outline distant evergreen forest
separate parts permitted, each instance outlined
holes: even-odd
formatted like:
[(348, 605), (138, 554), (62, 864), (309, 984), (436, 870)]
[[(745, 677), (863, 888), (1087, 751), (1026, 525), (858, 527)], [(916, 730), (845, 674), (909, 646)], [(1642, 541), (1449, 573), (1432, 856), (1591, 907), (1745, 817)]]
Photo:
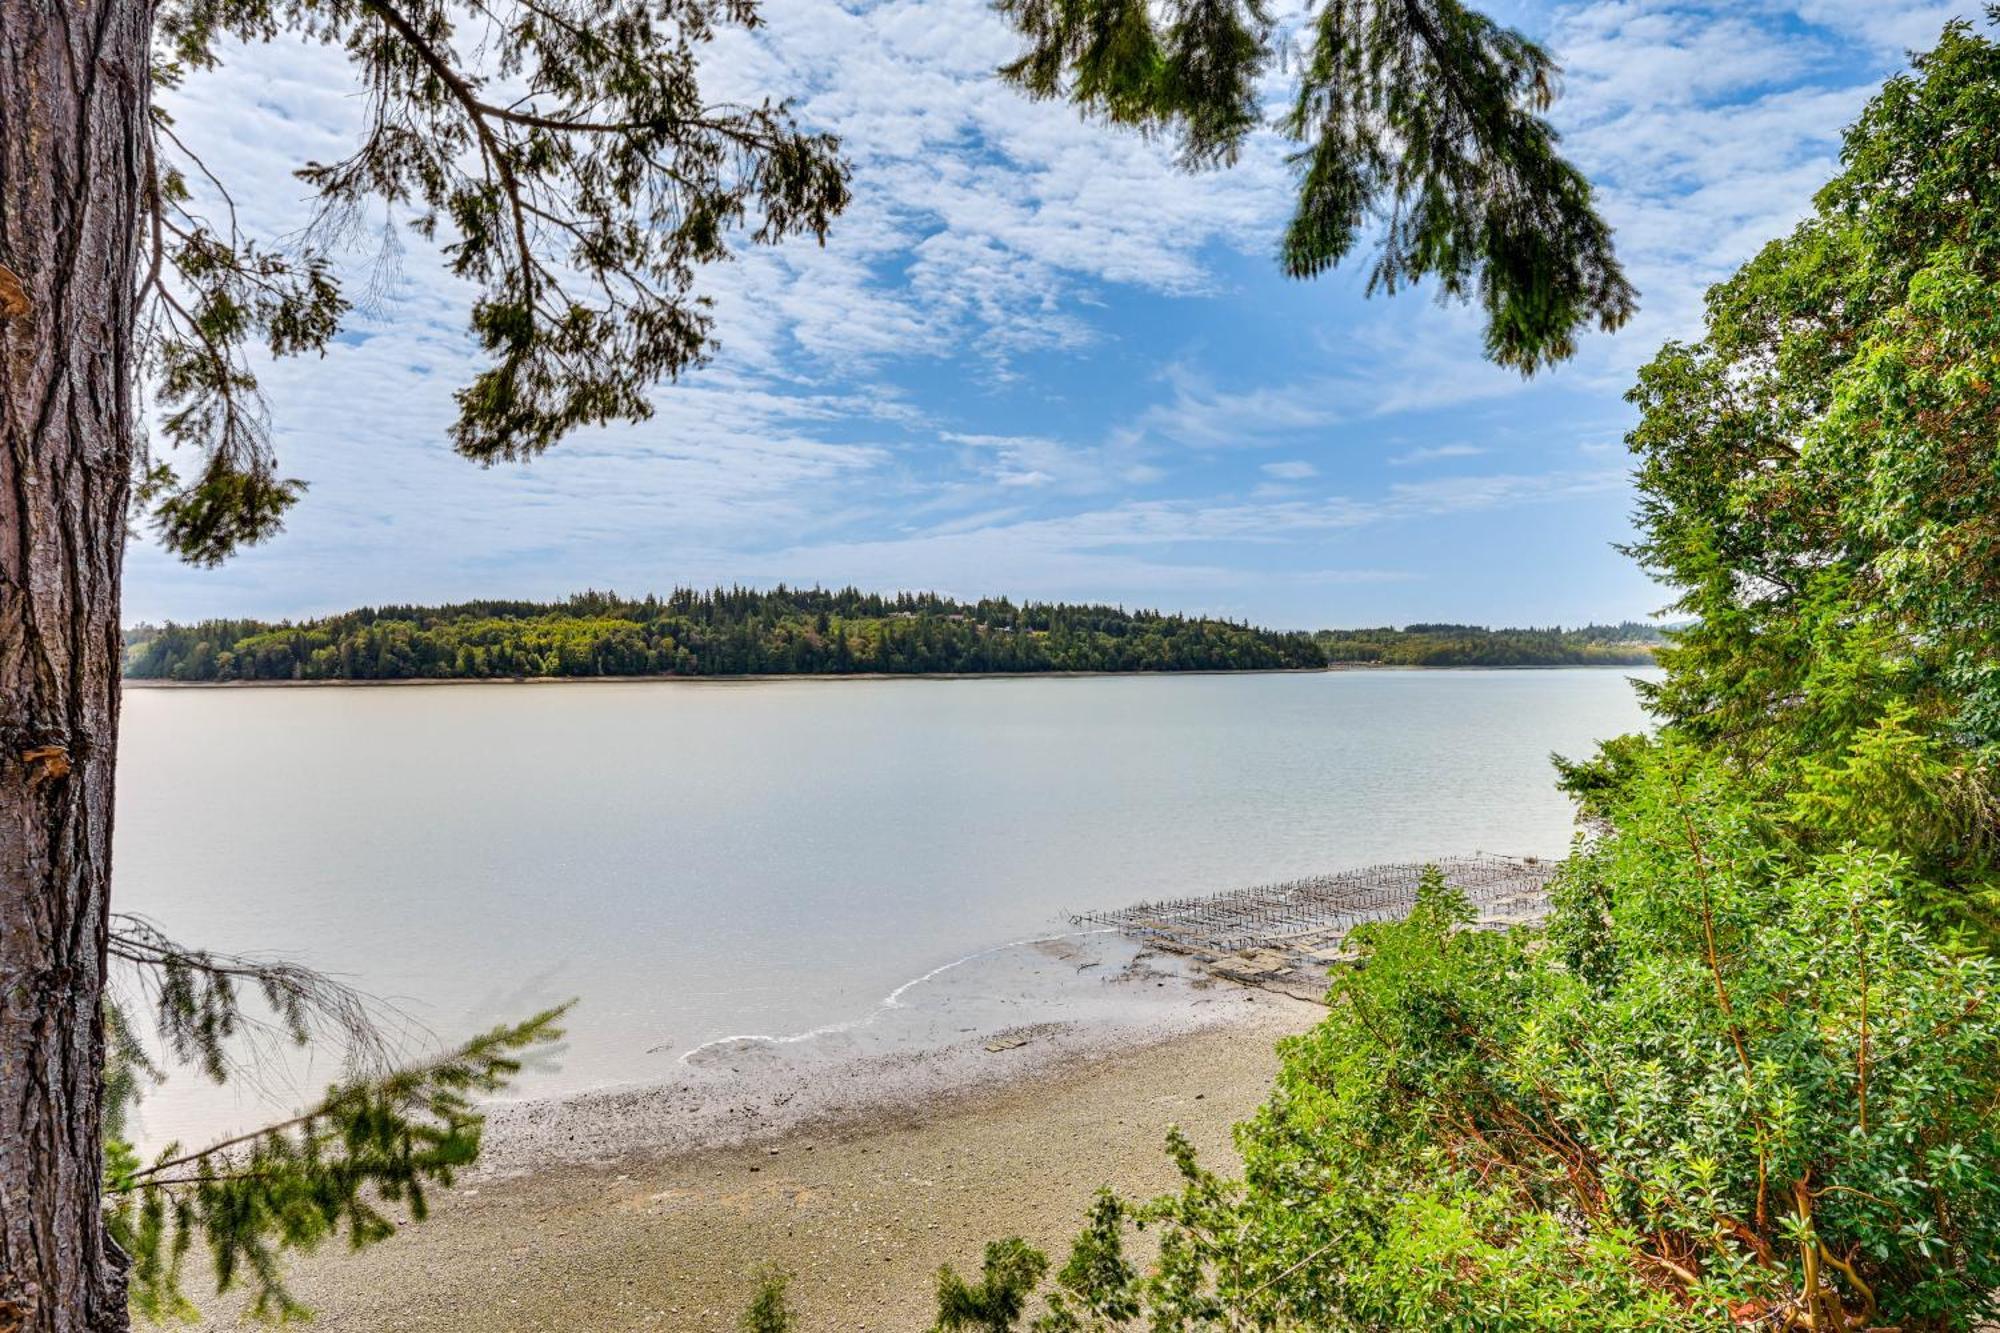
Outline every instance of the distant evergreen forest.
[(1492, 629), (1471, 625), (1419, 623), (1400, 628), (1324, 630), (1314, 636), (1329, 665), (1356, 664), (1439, 667), (1476, 666), (1651, 665), (1655, 648), (1665, 643), (1660, 627), (1630, 621), (1612, 625), (1590, 625), (1567, 629), (1561, 627)]
[(297, 622), (226, 620), (134, 627), (125, 633), (127, 678), (185, 681), (369, 680), (686, 675), (1047, 672), (1305, 669), (1345, 663), (1431, 666), (1649, 664), (1659, 631), (1642, 624), (1561, 629), (1490, 630), (1460, 625), (1415, 625), (1402, 629), (1278, 632), (1231, 621), (1101, 606), (985, 599), (970, 604), (933, 594), (882, 595), (781, 587), (772, 590), (684, 589), (635, 601), (590, 591), (558, 603), (483, 601), (436, 607), (386, 606)]

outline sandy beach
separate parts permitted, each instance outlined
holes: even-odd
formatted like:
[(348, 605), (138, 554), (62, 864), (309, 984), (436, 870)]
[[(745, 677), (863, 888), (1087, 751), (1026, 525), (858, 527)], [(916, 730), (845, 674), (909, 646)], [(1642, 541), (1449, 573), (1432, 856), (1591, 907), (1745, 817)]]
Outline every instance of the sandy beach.
[[(1319, 1006), (1191, 976), (1172, 959), (1099, 937), (1035, 942), (951, 973), (948, 984), (863, 1030), (723, 1043), (684, 1062), (681, 1081), (499, 1107), (482, 1165), (437, 1197), (429, 1220), (360, 1255), (333, 1248), (293, 1262), (293, 1286), (324, 1329), (514, 1333), (519, 1330), (732, 1330), (763, 1266), (789, 1270), (806, 1331), (922, 1330), (930, 1326), (933, 1276), (940, 1262), (976, 1269), (984, 1241), (1019, 1233), (1060, 1261), (1094, 1191), (1103, 1184), (1140, 1198), (1171, 1187), (1175, 1176), (1160, 1147), (1168, 1125), (1179, 1124), (1212, 1163), (1234, 1166), (1229, 1130), (1263, 1099), (1276, 1066), (1274, 1043), (1324, 1014)], [(236, 1326), (240, 1302), (203, 1296), (199, 1273), (191, 1287), (214, 1329)]]

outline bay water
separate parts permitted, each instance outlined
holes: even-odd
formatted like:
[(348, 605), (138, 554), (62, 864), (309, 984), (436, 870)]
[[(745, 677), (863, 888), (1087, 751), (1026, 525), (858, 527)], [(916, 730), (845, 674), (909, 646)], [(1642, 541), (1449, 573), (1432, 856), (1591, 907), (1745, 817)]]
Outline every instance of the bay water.
[[(117, 905), (202, 948), (297, 958), (381, 997), (430, 1038), (447, 1041), (569, 998), (577, 1001), (559, 1059), (530, 1069), (516, 1090), (528, 1096), (667, 1079), (690, 1050), (734, 1036), (788, 1036), (857, 1021), (909, 983), (1005, 942), (1063, 931), (1063, 911), (1203, 893), (1373, 863), (1475, 852), (1561, 856), (1574, 834), (1571, 806), (1555, 788), (1549, 754), (1585, 755), (1595, 740), (1645, 726), (1627, 673), (1610, 668), (1039, 678), (702, 681), (128, 689), (125, 697), (115, 844)], [(141, 1123), (147, 1141), (205, 1141), (306, 1102), (340, 1070), (327, 1052), (303, 1052), (227, 1089), (181, 1071), (146, 1098)]]

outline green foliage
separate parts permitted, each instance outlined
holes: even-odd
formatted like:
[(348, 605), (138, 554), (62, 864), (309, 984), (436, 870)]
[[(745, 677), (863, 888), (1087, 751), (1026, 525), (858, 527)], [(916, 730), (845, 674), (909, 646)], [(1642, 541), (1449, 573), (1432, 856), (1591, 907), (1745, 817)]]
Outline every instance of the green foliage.
[(952, 600), (932, 594), (873, 595), (780, 587), (767, 592), (742, 589), (688, 590), (636, 601), (589, 592), (560, 603), (482, 602), (440, 607), (382, 607), (297, 624), (238, 621), (139, 627), (127, 633), (125, 672), (129, 678), (182, 680), (471, 679), (523, 676), (726, 675), (761, 673), (1144, 671), (1309, 668), (1348, 662), (1419, 665), (1644, 664), (1656, 633), (1643, 626), (1491, 631), (1453, 625), (1306, 634), (1262, 630), (1234, 622), (1101, 606)]
[(1048, 1267), (1047, 1257), (1017, 1237), (989, 1243), (984, 1252), (981, 1279), (977, 1284), (968, 1284), (947, 1265), (940, 1268), (937, 1278), (938, 1319), (932, 1333), (1012, 1333), (1036, 1287)]
[(130, 1112), (142, 1094), (146, 1083), (159, 1081), (164, 1075), (135, 1029), (126, 1006), (108, 999), (103, 1006), (106, 1050), (101, 1097), (103, 1133), (107, 1140), (122, 1140), (126, 1135)]
[(245, 1281), (253, 1291), (252, 1314), (284, 1321), (309, 1315), (284, 1286), (283, 1251), (309, 1251), (340, 1235), (355, 1250), (396, 1234), (390, 1208), (401, 1208), (416, 1222), (427, 1216), (427, 1187), (445, 1186), (478, 1155), (482, 1120), (471, 1098), (500, 1088), (519, 1070), (522, 1051), (557, 1040), (562, 1009), (551, 1009), (518, 1024), (498, 1027), (431, 1061), (334, 1086), (319, 1104), (292, 1120), (190, 1152), (171, 1144), (144, 1165), (128, 1143), (113, 1138), (107, 1145), (105, 1189), (107, 1230), (131, 1259), (129, 1298), (134, 1313), (157, 1320), (195, 1315), (183, 1286), (184, 1260), (197, 1242), (207, 1247), (219, 1292)]
[[(1556, 151), (1557, 136), (1543, 117), (1553, 100), (1557, 68), (1541, 47), (1455, 0), (1332, 0), (1315, 8), (1289, 112), (1278, 126), (1297, 146), (1298, 198), (1282, 244), (1282, 264), (1293, 277), (1315, 276), (1349, 256), (1371, 217), (1383, 223), (1368, 289), (1391, 292), (1429, 277), (1453, 300), (1477, 299), (1485, 315), (1487, 354), (1526, 373), (1572, 356), (1578, 332), (1593, 323), (1607, 332), (1622, 326), (1636, 305), (1585, 177)], [(1258, 85), (1292, 38), (1275, 26), (1264, 0), (1190, 0), (1159, 7), (1137, 0), (999, 0), (999, 6), (1028, 41), (1026, 50), (1002, 74), (1035, 97), (1068, 99), (1086, 113), (1176, 139), (1183, 164), (1191, 169), (1231, 163), (1263, 118)]]
[[(1802, 847), (1825, 850), (1851, 842), (1904, 857), (1931, 899), (1920, 908), (1933, 925), (1972, 948), (2000, 935), (2000, 416), (2000, 60), (2000, 44), (1957, 21), (1907, 75), (1891, 79), (1844, 136), (1841, 173), (1818, 194), (1810, 217), (1709, 293), (1707, 327), (1700, 342), (1670, 344), (1645, 368), (1631, 397), (1643, 414), (1628, 441), (1640, 459), (1637, 558), (1678, 593), (1674, 609), (1691, 617), (1660, 653), (1666, 679), (1641, 687), (1670, 736), (1700, 745), (1733, 764), (1765, 815)], [(1629, 775), (1645, 742), (1630, 738), (1563, 773), (1571, 792), (1595, 804)]]
[[(2000, 966), (1941, 947), (1910, 908), (1922, 896), (1895, 855), (1851, 848), (1808, 854), (1792, 849), (1725, 769), (1686, 746), (1651, 754), (1610, 815), (1617, 829), (1566, 865), (1549, 932), (1478, 930), (1468, 901), (1432, 873), (1410, 917), (1357, 931), (1361, 962), (1335, 975), (1325, 1022), (1285, 1044), (1277, 1089), (1238, 1137), (1246, 1168), (1240, 1183), (1205, 1172), (1178, 1134), (1169, 1141), (1184, 1187), (1137, 1209), (1101, 1199), (1051, 1294), (1036, 1333), (1122, 1328), (1452, 1331), (1603, 1329), (1970, 1329), (2000, 1310), (2000, 1012), (1993, 1008)], [(1142, 1276), (1123, 1260), (1119, 1234), (1127, 1224), (1160, 1229), (1159, 1256)]]
[(1086, 1224), (1074, 1242), (1070, 1256), (1056, 1276), (1056, 1289), (1047, 1296), (1048, 1311), (1034, 1323), (1035, 1333), (1095, 1333), (1116, 1328), (1140, 1314), (1142, 1306), (1139, 1291), (1140, 1273), (1124, 1255), (1123, 1231), (1130, 1208), (1109, 1189), (1099, 1189)]
[(789, 1275), (781, 1272), (768, 1272), (760, 1277), (757, 1293), (739, 1321), (743, 1333), (792, 1333), (797, 1324), (797, 1317), (788, 1300)]
[(1491, 629), (1469, 625), (1417, 624), (1398, 629), (1321, 630), (1314, 636), (1331, 664), (1356, 663), (1403, 666), (1453, 667), (1468, 666), (1653, 665), (1655, 648), (1664, 640), (1660, 630), (1650, 625), (1628, 622), (1620, 624), (1516, 629)]
[(1841, 173), (1818, 194), (1812, 216), (1709, 294), (1707, 332), (1696, 344), (1670, 344), (1644, 371), (1631, 397), (1643, 414), (1629, 441), (1641, 460), (1638, 559), (1680, 592), (1677, 608), (1697, 618), (1662, 656), (1670, 677), (1652, 693), (1655, 707), (1681, 731), (1760, 765), (1844, 751), (1896, 702), (1919, 732), (1948, 730), (1970, 763), (1988, 768), (2000, 721), (2000, 314), (2000, 46), (1959, 21), (1908, 75), (1892, 79), (1845, 134)]
[(282, 356), (324, 351), (350, 308), (329, 256), (377, 205), (383, 257), (392, 260), (406, 232), (439, 244), (453, 273), (478, 288), (469, 324), (489, 362), (458, 393), (454, 443), (464, 456), (486, 463), (534, 456), (580, 425), (648, 417), (651, 386), (705, 359), (713, 336), (700, 270), (731, 255), (734, 235), (767, 244), (803, 235), (822, 241), (848, 201), (847, 168), (833, 137), (800, 128), (784, 101), (716, 102), (705, 95), (698, 73), (701, 50), (721, 29), (758, 26), (754, 0), (540, 0), (459, 7), (442, 0), (165, 0), (156, 7), (153, 83), (171, 88), (216, 67), (229, 43), (295, 39), (340, 51), (369, 97), (365, 124), (351, 155), (298, 170), (321, 210), (299, 247), (283, 253), (260, 248), (240, 232), (227, 186), (177, 136), (171, 116), (155, 107), (143, 149), (142, 345), (167, 441), (196, 450), (201, 460), (185, 478), (166, 462), (143, 462), (140, 495), (168, 546), (208, 565), (275, 532), (304, 484), (278, 476), (249, 350)]
[(1651, 737), (1629, 734), (1602, 742), (1594, 755), (1584, 760), (1572, 760), (1559, 754), (1550, 755), (1559, 785), (1576, 803), (1580, 823), (1602, 827), (1608, 819), (1611, 804), (1619, 793), (1633, 780), (1652, 747)]
[[(1574, 1109), (1580, 1140), (1614, 1161), (1636, 1197), (1608, 1191), (1635, 1229), (1663, 1229), (1716, 1276), (1726, 1261), (1744, 1265), (1740, 1298), (1811, 1311), (1814, 1272), (1866, 1321), (1920, 1328), (1964, 1327), (1989, 1313), (2000, 1264), (2000, 1143), (1990, 1109), (2000, 1088), (1993, 1062), (1992, 962), (1953, 954), (1924, 929), (1917, 910), (1928, 896), (1895, 854), (1852, 846), (1801, 851), (1723, 766), (1678, 743), (1663, 749), (1614, 813), (1619, 832), (1574, 860), (1565, 877), (1585, 889), (1557, 919), (1567, 927), (1593, 897), (1605, 906), (1599, 951), (1568, 951), (1571, 972), (1593, 992), (1582, 1019), (1611, 1021), (1586, 1065), (1556, 1049), (1570, 1034), (1544, 1032), (1537, 1068)], [(1760, 1294), (1754, 1280), (1781, 1272), (1783, 1287)]]
[[(395, 1234), (387, 1209), (400, 1208), (416, 1221), (426, 1215), (426, 1186), (446, 1184), (479, 1153), (481, 1119), (471, 1098), (501, 1088), (519, 1068), (521, 1052), (558, 1040), (561, 1008), (491, 1031), (431, 1060), (398, 1069), (369, 998), (339, 982), (290, 962), (187, 949), (142, 918), (113, 916), (108, 953), (122, 966), (105, 1003), (107, 1050), (103, 1086), (106, 1228), (130, 1258), (128, 1297), (132, 1313), (153, 1320), (192, 1318), (197, 1313), (183, 1286), (184, 1260), (198, 1243), (208, 1250), (219, 1291), (248, 1281), (255, 1315), (285, 1320), (308, 1315), (283, 1285), (283, 1251), (308, 1251), (342, 1232), (355, 1249)], [(145, 1163), (125, 1136), (130, 1110), (168, 1065), (188, 1067), (219, 1083), (244, 1072), (239, 1039), (260, 1033), (301, 1045), (314, 1040), (343, 1051), (353, 1074), (302, 1116), (191, 1152), (171, 1144)], [(132, 1014), (147, 1010), (165, 1055), (157, 1060), (141, 1037)], [(246, 989), (262, 999), (261, 1014), (244, 1009)]]

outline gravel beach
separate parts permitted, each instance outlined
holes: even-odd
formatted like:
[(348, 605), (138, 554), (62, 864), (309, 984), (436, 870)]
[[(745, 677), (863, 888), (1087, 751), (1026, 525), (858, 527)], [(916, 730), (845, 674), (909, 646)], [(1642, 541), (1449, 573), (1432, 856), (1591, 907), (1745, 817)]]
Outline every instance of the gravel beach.
[[(1172, 1187), (1175, 1174), (1160, 1148), (1168, 1125), (1179, 1124), (1211, 1163), (1234, 1166), (1229, 1130), (1263, 1099), (1276, 1067), (1274, 1043), (1325, 1013), (1316, 1005), (1192, 977), (1173, 961), (1105, 936), (1040, 941), (993, 952), (863, 1023), (793, 1038), (743, 1038), (691, 1054), (674, 1084), (609, 1090), (497, 1108), (483, 1164), (436, 1198), (429, 1220), (360, 1255), (334, 1247), (292, 1263), (293, 1287), (324, 1329), (516, 1333), (523, 1330), (733, 1330), (764, 1265), (789, 1271), (807, 1333), (928, 1329), (935, 1269), (944, 1262), (975, 1270), (984, 1241), (1018, 1233), (1060, 1258), (1100, 1184), (1140, 1197)], [(238, 1301), (203, 1297), (203, 1274), (189, 1283), (214, 1329), (237, 1325)]]

